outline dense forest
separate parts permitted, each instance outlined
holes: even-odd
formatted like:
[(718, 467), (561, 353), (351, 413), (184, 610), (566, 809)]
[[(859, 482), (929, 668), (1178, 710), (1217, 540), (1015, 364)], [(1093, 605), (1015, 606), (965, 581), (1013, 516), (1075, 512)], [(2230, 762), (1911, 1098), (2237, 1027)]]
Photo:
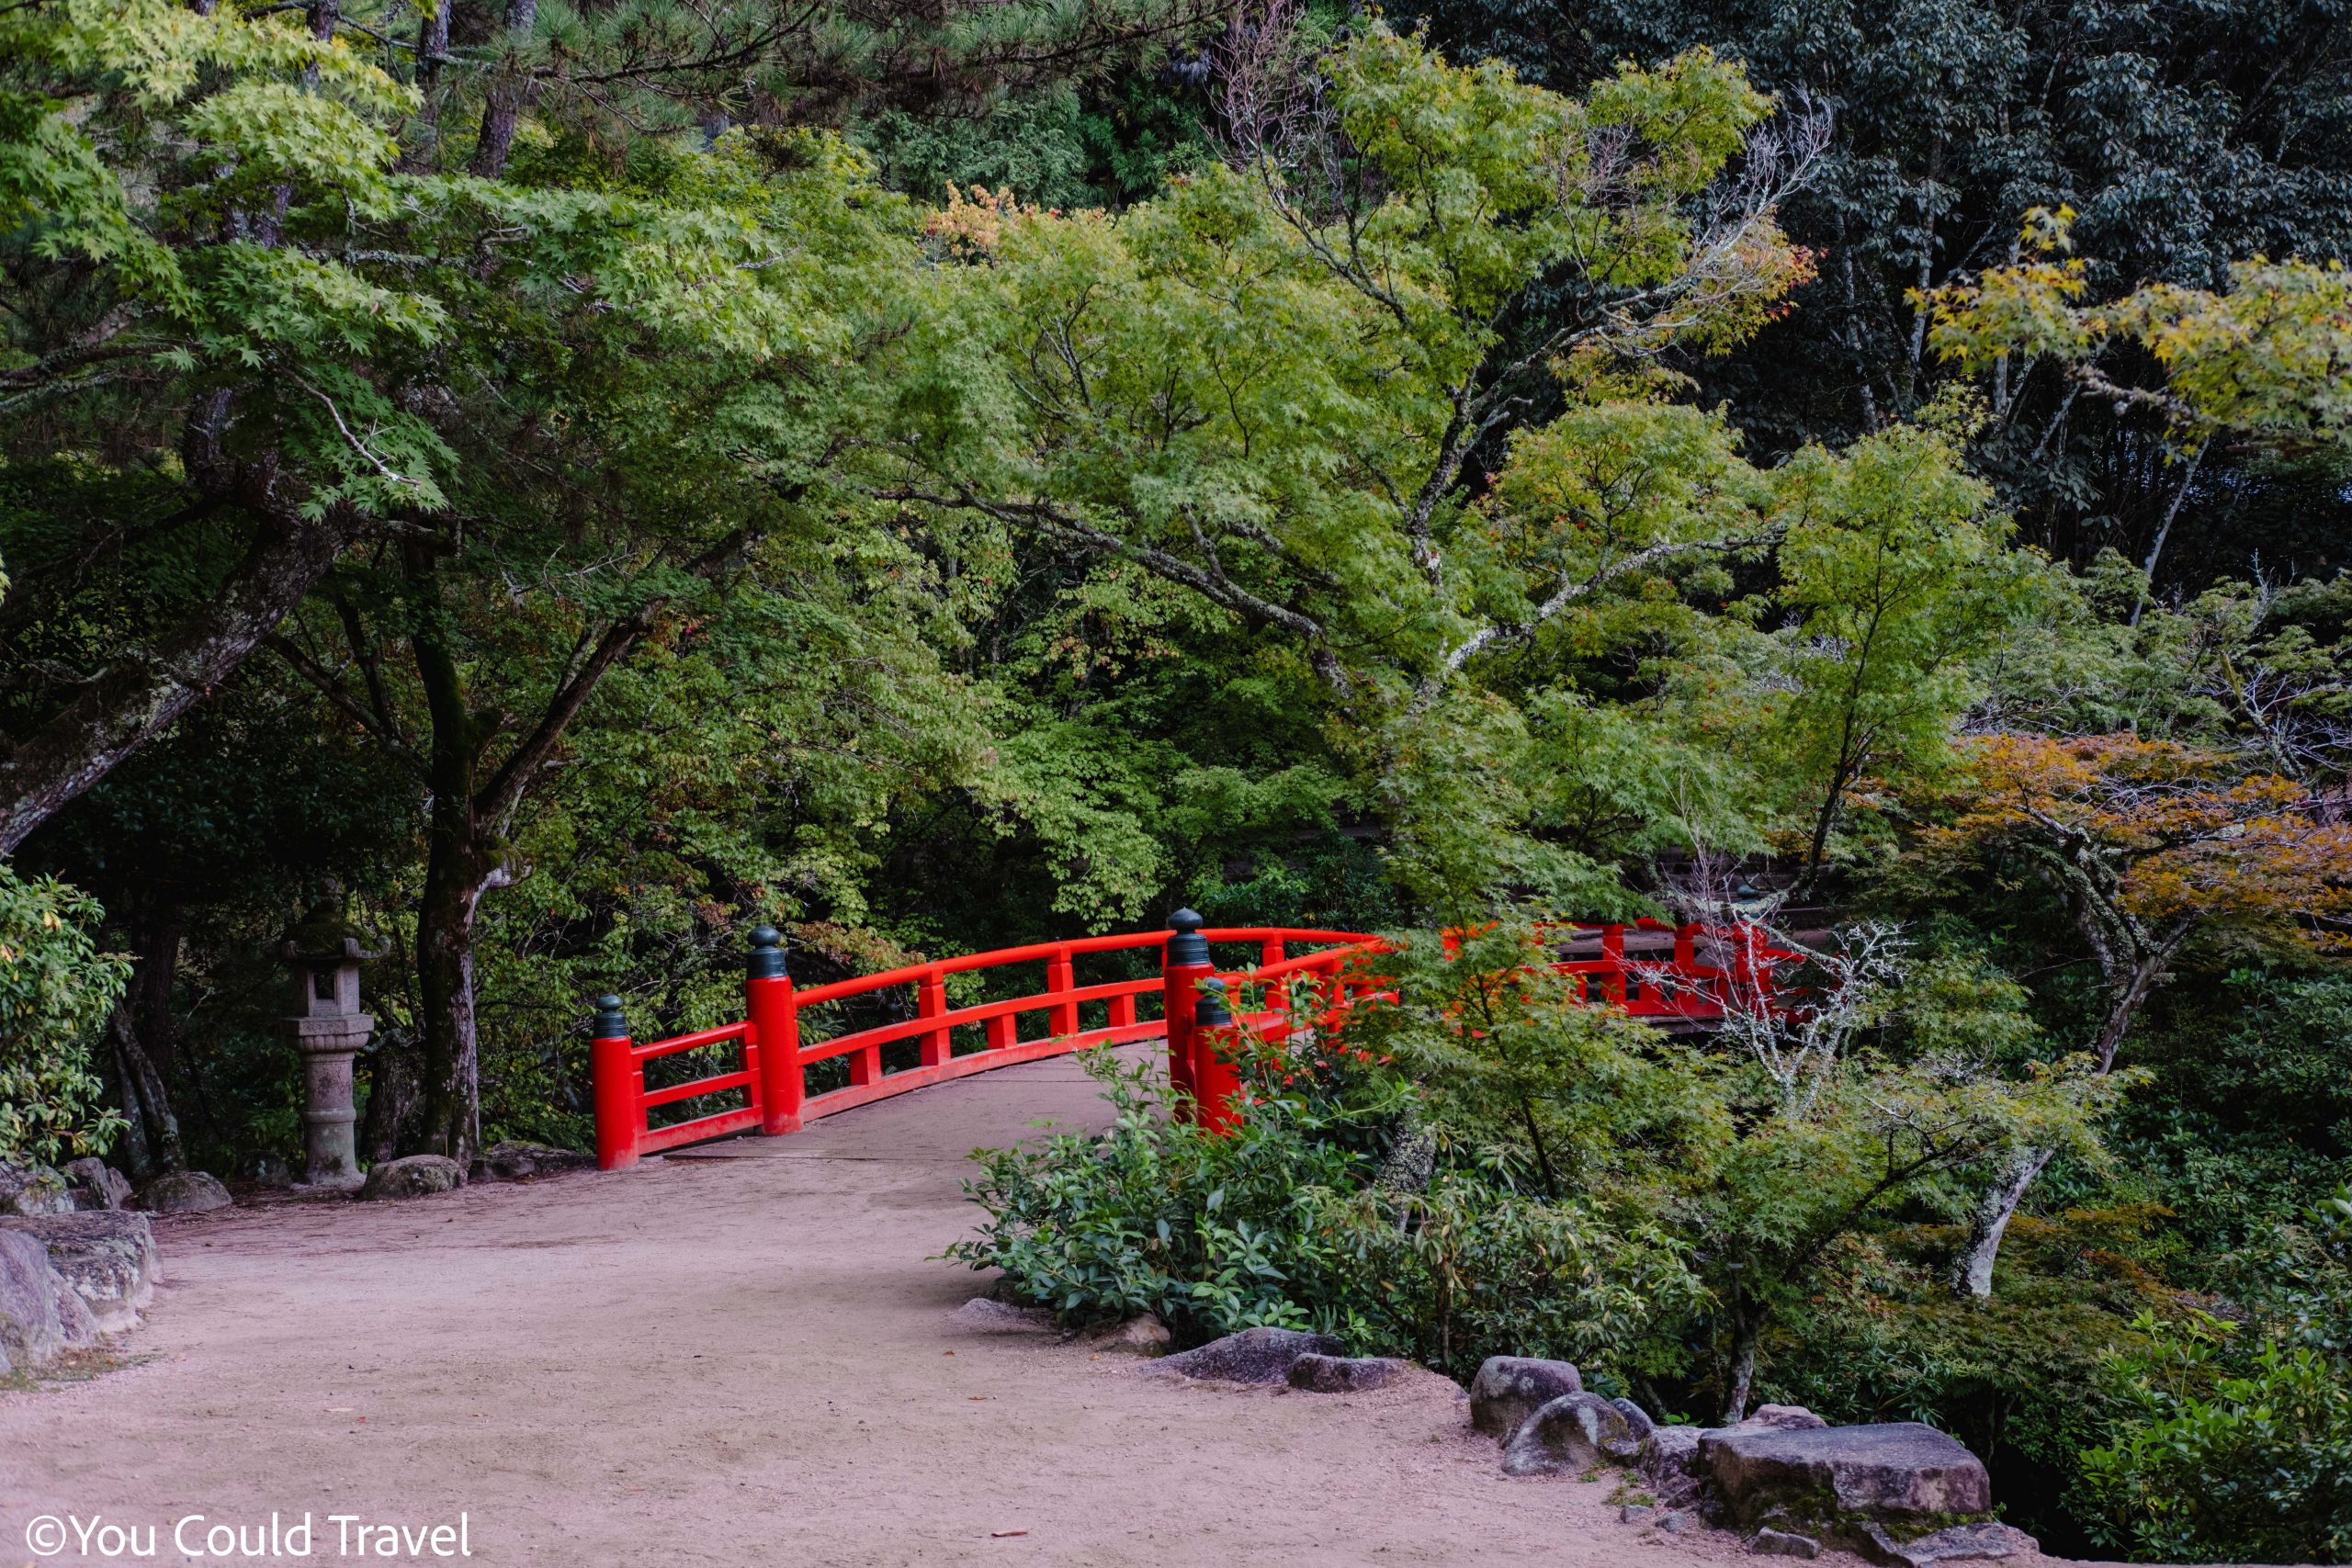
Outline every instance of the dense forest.
[[(972, 1251), (1068, 1313), (1151, 1304), (1189, 1333), (1295, 1321), (1459, 1371), (1490, 1350), (1567, 1354), (1651, 1407), (1703, 1419), (1781, 1397), (1844, 1419), (1932, 1419), (1987, 1455), (2009, 1516), (2062, 1549), (2183, 1561), (2352, 1560), (2352, 17), (2339, 0), (1855, 0), (1818, 6), (1461, 0), (1384, 15), (1313, 0), (962, 0), (903, 8), (726, 0), (20, 0), (0, 17), (0, 1156), (280, 1181), (301, 1140), (279, 942), (322, 908), (371, 933), (362, 1156), (589, 1142), (586, 998), (616, 990), (647, 1037), (735, 1017), (745, 932), (775, 923), (803, 984), (1023, 941), (1163, 923), (1170, 912), (1392, 933), (1402, 999), (1262, 1084), (1246, 1137), (1205, 1141), (1137, 1114), (1106, 1145), (991, 1160)], [(1529, 964), (1555, 921), (1641, 915), (1749, 920), (1818, 954), (1815, 1014), (1675, 1038), (1578, 1004)]]

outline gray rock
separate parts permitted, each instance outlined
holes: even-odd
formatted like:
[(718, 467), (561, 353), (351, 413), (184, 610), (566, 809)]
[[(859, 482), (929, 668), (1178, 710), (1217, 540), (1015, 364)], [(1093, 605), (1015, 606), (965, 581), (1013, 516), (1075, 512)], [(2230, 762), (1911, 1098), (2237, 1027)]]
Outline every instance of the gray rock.
[(1163, 1355), (1173, 1336), (1157, 1315), (1147, 1312), (1125, 1321), (1111, 1321), (1091, 1325), (1075, 1336), (1079, 1343), (1092, 1351), (1113, 1351), (1152, 1357)]
[(38, 1239), (14, 1231), (0, 1231), (0, 1358), (8, 1361), (12, 1371), (38, 1371), (54, 1361), (69, 1344), (69, 1323), (61, 1313), (61, 1298), (73, 1293), (48, 1261), (47, 1252)]
[(138, 1208), (160, 1213), (203, 1213), (232, 1205), (233, 1200), (219, 1180), (206, 1172), (192, 1170), (164, 1173), (153, 1178), (137, 1191), (133, 1201)]
[(80, 1348), (95, 1345), (100, 1337), (100, 1329), (89, 1305), (78, 1292), (60, 1275), (57, 1279), (54, 1289), (61, 1327), (66, 1346)]
[(1057, 1332), (1054, 1314), (1046, 1308), (1021, 1305), (989, 1297), (971, 1298), (951, 1316), (956, 1325), (970, 1331), (993, 1334), (1052, 1334)]
[(71, 1182), (75, 1207), (81, 1210), (121, 1210), (133, 1193), (131, 1184), (126, 1177), (95, 1156), (87, 1156), (69, 1162), (61, 1172)]
[(1695, 1526), (1696, 1520), (1690, 1513), (1678, 1509), (1664, 1514), (1657, 1522), (1657, 1527), (1668, 1533), (1679, 1536), (1687, 1532)]
[(1627, 1421), (1611, 1402), (1596, 1394), (1579, 1392), (1559, 1396), (1542, 1406), (1522, 1422), (1504, 1450), (1503, 1471), (1513, 1477), (1580, 1472), (1596, 1464), (1634, 1458), (1640, 1445), (1631, 1439)]
[(1657, 1508), (1651, 1505), (1628, 1504), (1621, 1505), (1619, 1517), (1621, 1523), (1640, 1524), (1648, 1522), (1657, 1513)]
[(288, 1190), (296, 1185), (294, 1174), (287, 1160), (269, 1155), (258, 1155), (251, 1160), (246, 1173), (256, 1186), (274, 1190)]
[(1822, 1549), (1820, 1542), (1810, 1537), (1767, 1527), (1759, 1529), (1750, 1542), (1749, 1550), (1752, 1554), (1766, 1555), (1781, 1555), (1807, 1559), (1818, 1558)]
[(1623, 1418), (1627, 1427), (1628, 1442), (1623, 1451), (1612, 1453), (1611, 1457), (1623, 1461), (1636, 1461), (1645, 1451), (1651, 1436), (1657, 1429), (1656, 1424), (1643, 1408), (1629, 1399), (1619, 1397), (1610, 1402)]
[(73, 1213), (76, 1207), (68, 1180), (56, 1170), (38, 1164), (20, 1165), (0, 1159), (0, 1213), (36, 1215)]
[(139, 1312), (151, 1303), (163, 1272), (148, 1215), (132, 1211), (93, 1211), (56, 1216), (0, 1218), (0, 1228), (31, 1235), (41, 1243), (51, 1263), (88, 1310), (99, 1333), (119, 1333), (137, 1325)]
[(476, 1162), (475, 1177), (479, 1179), (485, 1175), (502, 1179), (519, 1179), (593, 1168), (596, 1162), (594, 1155), (526, 1141), (502, 1141), (485, 1151)]
[(1747, 1424), (1704, 1432), (1699, 1439), (1702, 1461), (1735, 1524), (1759, 1523), (1777, 1512), (1797, 1520), (1865, 1517), (1888, 1521), (1983, 1513), (1991, 1506), (1989, 1478), (1982, 1462), (1959, 1441), (1922, 1423), (1898, 1423), (1836, 1427), (1797, 1428)]
[(1641, 1472), (1655, 1483), (1675, 1478), (1695, 1478), (1703, 1474), (1699, 1449), (1702, 1428), (1688, 1426), (1656, 1427), (1645, 1440), (1638, 1461)]
[(413, 1198), (453, 1190), (465, 1185), (465, 1172), (457, 1161), (447, 1156), (428, 1154), (406, 1156), (380, 1163), (370, 1169), (358, 1195), (364, 1200), (375, 1201)]
[(1364, 1392), (1386, 1386), (1413, 1371), (1411, 1362), (1391, 1358), (1347, 1358), (1312, 1353), (1299, 1357), (1290, 1367), (1286, 1380), (1292, 1388), (1312, 1393), (1337, 1393)]
[(1866, 1558), (1887, 1568), (1934, 1568), (1939, 1563), (2006, 1558), (2039, 1551), (2038, 1540), (2022, 1530), (1997, 1522), (1979, 1522), (1955, 1526), (1907, 1540), (1897, 1540), (1883, 1524), (1871, 1523), (1848, 1532), (1850, 1544)]
[(1344, 1348), (1338, 1340), (1323, 1335), (1272, 1327), (1254, 1327), (1224, 1337), (1196, 1348), (1162, 1359), (1159, 1366), (1187, 1378), (1271, 1385), (1284, 1382), (1295, 1361), (1308, 1354), (1339, 1357)]
[(1573, 1364), (1563, 1361), (1515, 1357), (1491, 1357), (1481, 1365), (1469, 1390), (1474, 1428), (1508, 1444), (1525, 1420), (1539, 1408), (1566, 1394), (1583, 1392), (1580, 1373)]
[(1699, 1440), (1703, 1429), (1689, 1426), (1657, 1427), (1644, 1442), (1635, 1466), (1662, 1504), (1674, 1507), (1691, 1504), (1702, 1498), (1707, 1484), (1699, 1452)]
[(1804, 1406), (1768, 1404), (1757, 1407), (1741, 1425), (1758, 1425), (1786, 1429), (1818, 1429), (1826, 1427), (1828, 1423)]

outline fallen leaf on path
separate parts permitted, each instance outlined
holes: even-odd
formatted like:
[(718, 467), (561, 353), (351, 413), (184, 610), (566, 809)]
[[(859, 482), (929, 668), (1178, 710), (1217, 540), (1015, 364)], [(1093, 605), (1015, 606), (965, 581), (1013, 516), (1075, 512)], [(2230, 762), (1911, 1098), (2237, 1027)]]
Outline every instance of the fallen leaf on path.
[(1029, 1532), (1026, 1527), (990, 1531), (991, 1539), (998, 1539), (1026, 1536)]

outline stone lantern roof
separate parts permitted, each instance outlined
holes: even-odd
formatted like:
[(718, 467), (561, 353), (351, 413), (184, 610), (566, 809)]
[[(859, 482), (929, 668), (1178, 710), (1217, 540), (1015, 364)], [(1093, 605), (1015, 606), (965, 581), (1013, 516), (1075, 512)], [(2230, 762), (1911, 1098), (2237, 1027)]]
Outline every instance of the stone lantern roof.
[(279, 945), (279, 956), (291, 963), (315, 966), (372, 961), (387, 956), (389, 945), (376, 945), (377, 939), (345, 915), (341, 897), (332, 895), (317, 901), (286, 934)]

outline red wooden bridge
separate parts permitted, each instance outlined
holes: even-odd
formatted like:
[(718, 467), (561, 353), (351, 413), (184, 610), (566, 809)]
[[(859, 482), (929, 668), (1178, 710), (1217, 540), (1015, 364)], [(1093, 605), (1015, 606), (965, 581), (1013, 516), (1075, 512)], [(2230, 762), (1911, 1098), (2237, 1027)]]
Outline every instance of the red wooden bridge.
[[(1166, 1038), (1170, 1077), (1206, 1124), (1226, 1125), (1238, 1085), (1231, 1058), (1215, 1046), (1236, 1025), (1274, 1043), (1383, 991), (1386, 982), (1368, 962), (1385, 950), (1380, 939), (1362, 933), (1295, 928), (1208, 928), (1188, 909), (1171, 918), (1170, 929), (1001, 949), (796, 990), (775, 928), (753, 931), (745, 975), (745, 1020), (643, 1044), (632, 1041), (618, 997), (600, 997), (591, 1051), (599, 1167), (609, 1170), (684, 1145), (750, 1132), (786, 1134), (818, 1118), (952, 1078), (1100, 1045)], [(1560, 931), (1558, 971), (1577, 977), (1583, 999), (1669, 1025), (1703, 1026), (1731, 1008), (1775, 1006), (1777, 967), (1802, 955), (1765, 944), (1757, 930), (1645, 921), (1573, 926)], [(987, 974), (1001, 990), (1021, 968), (1043, 966), (1043, 990), (951, 1007), (950, 976)], [(830, 1017), (862, 1000), (904, 1012), (904, 987), (912, 987), (912, 1014), (809, 1041), (803, 1019)], [(727, 1070), (649, 1089), (647, 1064), (726, 1046)], [(1115, 964), (1115, 954), (1156, 956), (1157, 969), (1143, 976), (1081, 981), (1079, 966)], [(652, 1112), (722, 1096), (738, 1103), (654, 1125)], [(1255, 961), (1220, 970), (1215, 949), (1249, 951)], [(1237, 1020), (1227, 998), (1246, 998)]]

